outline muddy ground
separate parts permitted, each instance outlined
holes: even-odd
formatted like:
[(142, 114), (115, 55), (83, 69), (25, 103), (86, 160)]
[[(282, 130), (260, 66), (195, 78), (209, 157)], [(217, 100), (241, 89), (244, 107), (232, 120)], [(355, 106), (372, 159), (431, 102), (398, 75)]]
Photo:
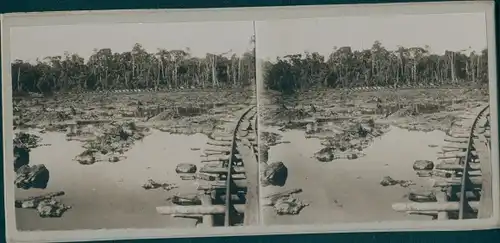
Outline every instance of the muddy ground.
[[(368, 146), (370, 140), (387, 132), (390, 125), (412, 131), (418, 131), (429, 132), (437, 130), (447, 133), (453, 124), (461, 121), (464, 114), (475, 107), (487, 105), (490, 99), (486, 90), (472, 89), (414, 89), (410, 90), (389, 90), (362, 92), (364, 91), (309, 91), (292, 95), (283, 95), (270, 91), (265, 91), (259, 96), (260, 100), (259, 104), (262, 126), (277, 126), (283, 131), (289, 129), (300, 129), (305, 131), (308, 138), (318, 138), (323, 140), (322, 144), (329, 148), (335, 147), (342, 151), (351, 150), (361, 151)], [(264, 143), (273, 145), (277, 141), (267, 141), (264, 135)]]
[[(465, 89), (415, 89), (411, 90), (366, 92), (362, 91), (343, 92), (339, 91), (312, 91), (286, 96), (271, 92), (260, 93), (261, 135), (262, 148), (267, 149), (268, 164), (281, 161), (288, 169), (288, 179), (284, 186), (270, 186), (262, 188), (262, 196), (295, 189), (302, 189), (302, 193), (293, 196), (309, 204), (296, 215), (277, 215), (276, 209), (264, 208), (264, 223), (269, 224), (300, 224), (358, 222), (415, 219), (427, 220), (431, 217), (419, 217), (409, 218), (403, 213), (394, 212), (391, 207), (392, 203), (403, 201), (409, 191), (430, 187), (428, 178), (418, 178), (412, 168), (412, 163), (416, 160), (426, 160), (435, 161), (445, 135), (456, 122), (460, 122), (463, 116), (477, 107), (488, 105), (489, 99), (486, 90)], [(387, 175), (396, 181), (395, 185), (382, 185)]]
[[(16, 189), (16, 200), (42, 195), (50, 192), (64, 191), (65, 195), (56, 197), (71, 208), (59, 217), (53, 218), (38, 217), (35, 210), (24, 208), (16, 209), (17, 226), (21, 230), (54, 230), (77, 229), (122, 228), (153, 228), (194, 226), (193, 220), (187, 220), (156, 214), (155, 206), (168, 205), (168, 198), (179, 193), (183, 194), (196, 193), (196, 187), (193, 181), (183, 181), (175, 171), (179, 163), (190, 163), (202, 167), (200, 157), (208, 135), (226, 132), (234, 112), (255, 103), (253, 89), (240, 89), (220, 91), (198, 91), (152, 93), (77, 94), (46, 97), (26, 97), (14, 99), (14, 130), (33, 134), (40, 146), (31, 146), (29, 157), (29, 165), (44, 164), (51, 173), (47, 188)], [(167, 188), (148, 189), (144, 186), (150, 180), (171, 185)]]

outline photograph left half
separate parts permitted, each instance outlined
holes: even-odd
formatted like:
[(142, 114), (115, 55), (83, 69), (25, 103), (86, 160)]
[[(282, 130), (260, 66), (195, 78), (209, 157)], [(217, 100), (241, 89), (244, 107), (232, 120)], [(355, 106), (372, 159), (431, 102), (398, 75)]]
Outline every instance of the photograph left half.
[(9, 46), (2, 49), (9, 52), (11, 64), (11, 81), (4, 80), (3, 88), (11, 86), (12, 98), (12, 114), (4, 106), (4, 115), (14, 123), (11, 131), (4, 127), (4, 142), (13, 142), (13, 158), (13, 169), (6, 165), (7, 180), (4, 187), (14, 187), (16, 227), (18, 231), (51, 231), (55, 230), (177, 228), (250, 225), (259, 224), (259, 198), (257, 148), (257, 113), (255, 91), (255, 44), (254, 23), (250, 21), (138, 23), (35, 26), (10, 27)]

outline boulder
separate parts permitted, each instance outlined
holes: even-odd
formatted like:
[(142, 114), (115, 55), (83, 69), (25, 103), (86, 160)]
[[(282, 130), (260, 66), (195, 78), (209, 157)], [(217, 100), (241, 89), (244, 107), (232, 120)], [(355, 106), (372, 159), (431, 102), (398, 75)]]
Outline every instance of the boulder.
[(286, 166), (285, 166), (283, 162), (275, 162), (263, 167), (261, 179), (261, 185), (264, 186), (272, 185), (277, 186), (284, 186), (286, 182), (288, 174), (288, 170)]
[(416, 170), (432, 170), (434, 167), (434, 163), (432, 161), (426, 160), (416, 160), (413, 165), (413, 169)]
[(40, 165), (35, 165), (31, 167), (29, 165), (25, 165), (18, 169), (16, 173), (17, 174), (16, 178), (14, 182), (17, 188), (28, 189), (32, 188), (45, 189), (47, 186), (50, 176), (48, 169), (42, 164), (38, 164)]
[(334, 160), (335, 159), (334, 148), (328, 147), (326, 147), (315, 153), (315, 155), (314, 155), (317, 160), (321, 162), (330, 162)]
[(178, 164), (175, 170), (177, 174), (178, 173), (194, 173), (198, 170), (197, 169), (196, 165), (187, 163), (180, 163), (182, 164)]

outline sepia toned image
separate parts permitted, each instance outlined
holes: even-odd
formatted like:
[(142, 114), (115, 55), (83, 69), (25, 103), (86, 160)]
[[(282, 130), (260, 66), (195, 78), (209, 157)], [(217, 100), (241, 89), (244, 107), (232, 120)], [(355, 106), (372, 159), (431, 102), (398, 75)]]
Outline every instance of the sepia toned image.
[(24, 231), (141, 228), (186, 228), (198, 226), (223, 226), (252, 225), (258, 223), (258, 179), (255, 82), (254, 27), (252, 21), (220, 22), (149, 23), (15, 27), (10, 30), (10, 48), (12, 83), (14, 172), (15, 200), (15, 217), (18, 230)]
[(311, 18), (256, 21), (256, 30), (259, 96), (262, 216), (264, 225), (327, 224), (414, 220), (419, 221), (490, 218), (493, 212), (492, 179), (490, 149), (489, 69), (485, 13), (457, 14), (353, 16), (338, 18)]

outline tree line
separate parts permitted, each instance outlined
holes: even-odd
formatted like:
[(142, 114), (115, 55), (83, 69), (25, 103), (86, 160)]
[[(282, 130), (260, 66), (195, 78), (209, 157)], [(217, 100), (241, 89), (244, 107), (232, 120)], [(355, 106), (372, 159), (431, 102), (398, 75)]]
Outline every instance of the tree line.
[(302, 89), (319, 88), (347, 88), (365, 86), (386, 86), (398, 87), (406, 85), (410, 86), (423, 85), (437, 85), (484, 84), (488, 84), (488, 56), (487, 48), (478, 53), (468, 50), (458, 51), (447, 51), (441, 55), (430, 53), (428, 46), (422, 47), (400, 47), (396, 50), (387, 50), (380, 41), (376, 41), (370, 49), (358, 50), (353, 50), (348, 46), (337, 48), (327, 57), (323, 56), (316, 52), (299, 54), (292, 54), (277, 58), (275, 61), (265, 61), (263, 65), (264, 75), (264, 84), (268, 89), (286, 92), (294, 92)]
[[(96, 49), (86, 62), (80, 55), (66, 52), (63, 56), (49, 56), (33, 64), (22, 60), (17, 60), (12, 63), (12, 85), (14, 94), (20, 94), (29, 92), (40, 93), (79, 91), (113, 90), (120, 89), (152, 89), (213, 88), (247, 87), (255, 81), (255, 49), (246, 52), (239, 56), (235, 54), (230, 55), (231, 51), (224, 53), (208, 53), (202, 58), (190, 56), (189, 47), (184, 50), (172, 50), (160, 49), (155, 53), (149, 53), (139, 44), (135, 44), (131, 51), (121, 53), (113, 52), (110, 48)], [(249, 43), (254, 44), (253, 36)]]

